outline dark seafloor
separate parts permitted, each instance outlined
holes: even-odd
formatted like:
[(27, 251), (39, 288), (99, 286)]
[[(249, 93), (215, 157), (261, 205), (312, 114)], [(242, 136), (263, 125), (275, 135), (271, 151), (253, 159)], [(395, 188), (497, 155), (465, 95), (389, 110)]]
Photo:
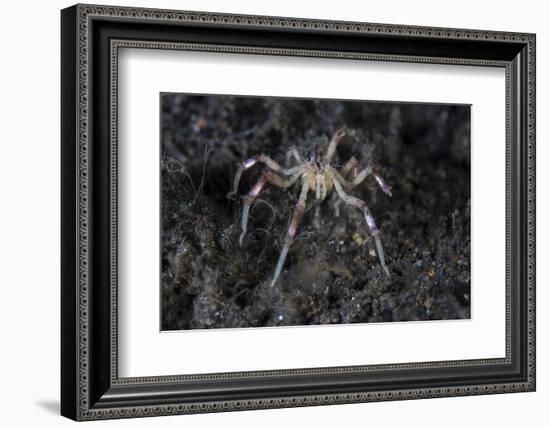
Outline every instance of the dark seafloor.
[[(466, 106), (214, 96), (190, 96), (175, 94), (161, 94), (162, 142), (162, 272), (162, 330), (250, 327), (292, 325), (458, 319), (470, 318), (470, 108)], [(339, 167), (354, 154), (363, 168), (369, 163), (378, 168), (392, 188), (392, 199), (381, 192), (371, 175), (351, 193), (367, 202), (380, 230), (390, 276), (385, 275), (374, 252), (374, 245), (360, 210), (340, 204), (340, 216), (335, 215), (335, 193), (319, 204), (310, 193), (305, 214), (277, 285), (270, 289), (269, 284), (299, 191), (299, 184), (286, 191), (269, 185), (252, 207), (247, 236), (241, 249), (238, 244), (242, 204), (240, 197), (246, 193), (262, 171), (261, 164), (244, 172), (236, 200), (225, 199), (239, 163), (255, 154), (265, 153), (285, 166), (288, 148), (295, 145), (304, 157), (318, 143), (325, 149), (333, 132), (345, 124), (350, 135), (341, 141), (333, 163)]]

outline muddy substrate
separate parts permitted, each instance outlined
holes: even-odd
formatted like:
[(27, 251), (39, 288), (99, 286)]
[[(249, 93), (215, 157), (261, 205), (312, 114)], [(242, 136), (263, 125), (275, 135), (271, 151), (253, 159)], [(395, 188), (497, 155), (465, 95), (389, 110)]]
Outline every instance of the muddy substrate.
[[(470, 108), (465, 106), (304, 100), (163, 94), (162, 101), (162, 330), (425, 320), (464, 319), (470, 317)], [(342, 204), (338, 216), (335, 193), (320, 203), (310, 196), (298, 236), (287, 257), (284, 270), (273, 289), (269, 285), (293, 208), (297, 201), (299, 184), (286, 191), (270, 186), (253, 205), (244, 246), (238, 247), (242, 198), (262, 172), (262, 166), (256, 166), (243, 174), (237, 199), (226, 199), (239, 163), (255, 154), (264, 153), (283, 164), (292, 164), (285, 153), (294, 145), (304, 156), (318, 144), (324, 149), (332, 133), (345, 124), (350, 134), (340, 143), (334, 164), (339, 167), (353, 154), (362, 166), (370, 164), (378, 168), (393, 189), (392, 199), (381, 192), (371, 177), (353, 190), (353, 194), (367, 202), (379, 228), (390, 276), (385, 274), (376, 257), (374, 243), (360, 211)]]

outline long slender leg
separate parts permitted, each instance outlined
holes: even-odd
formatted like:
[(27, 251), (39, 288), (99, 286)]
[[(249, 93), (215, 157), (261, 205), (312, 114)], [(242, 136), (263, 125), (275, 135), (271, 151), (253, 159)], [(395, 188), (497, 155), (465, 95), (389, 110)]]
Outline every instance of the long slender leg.
[(333, 156), (334, 156), (338, 142), (347, 134), (347, 130), (344, 126), (334, 133), (327, 149), (327, 150), (324, 161), (327, 164), (331, 161)]
[(241, 233), (239, 237), (239, 246), (242, 246), (243, 241), (246, 233), (248, 221), (250, 207), (253, 202), (262, 191), (264, 186), (268, 179), (268, 173), (264, 172), (260, 177), (256, 183), (246, 196), (243, 197), (244, 201), (241, 223)]
[(345, 193), (337, 179), (332, 179), (336, 191), (339, 196), (346, 204), (354, 206), (358, 208), (363, 212), (369, 231), (374, 238), (377, 254), (381, 265), (387, 275), (389, 275), (389, 271), (385, 263), (385, 258), (383, 248), (379, 236), (379, 231), (367, 205), (363, 200)]
[(369, 166), (364, 169), (357, 174), (351, 182), (346, 180), (344, 175), (341, 173), (345, 170), (343, 169), (339, 172), (331, 166), (330, 169), (335, 179), (344, 187), (348, 190), (350, 190), (361, 183), (368, 175), (372, 174), (374, 177), (376, 182), (382, 191), (391, 197), (392, 195), (391, 191), (391, 187), (387, 184), (380, 174)]
[(391, 191), (391, 187), (387, 184), (383, 178), (376, 170), (372, 170), (372, 173), (378, 185), (384, 193), (385, 193), (391, 197), (392, 195)]
[(293, 175), (303, 168), (302, 166), (292, 167), (294, 168), (286, 169), (282, 168), (278, 163), (267, 156), (262, 154), (259, 154), (241, 163), (238, 168), (234, 179), (233, 188), (227, 195), (227, 198), (231, 198), (237, 193), (238, 189), (238, 185), (242, 174), (244, 170), (248, 170), (256, 164), (261, 163), (265, 164), (269, 169), (287, 176)]
[(270, 183), (281, 188), (285, 189), (293, 185), (302, 173), (297, 173), (286, 180), (268, 170), (265, 170), (248, 194), (243, 197), (244, 201), (241, 223), (241, 233), (239, 237), (239, 246), (242, 246), (243, 241), (246, 234), (249, 214), (250, 208), (254, 201), (262, 191), (266, 182)]
[(345, 164), (340, 171), (340, 175), (344, 178), (347, 178), (348, 174), (352, 171), (352, 177), (355, 178), (357, 171), (358, 160), (353, 156), (345, 163)]
[(289, 249), (295, 239), (298, 226), (302, 219), (305, 209), (309, 184), (305, 182), (303, 182), (299, 199), (294, 209), (291, 221), (285, 238), (283, 247), (276, 265), (273, 278), (270, 285), (274, 286), (281, 272)]
[(240, 164), (237, 170), (234, 180), (233, 186), (233, 190), (227, 194), (227, 198), (230, 198), (237, 194), (238, 189), (238, 185), (243, 171), (248, 169), (252, 167), (259, 162), (263, 163), (269, 168), (277, 172), (284, 170), (279, 164), (267, 156), (260, 154), (246, 160)]
[(360, 184), (368, 175), (372, 174), (376, 182), (382, 191), (391, 197), (392, 195), (391, 191), (391, 187), (387, 184), (380, 174), (369, 166), (358, 173), (351, 183), (350, 189)]
[(340, 215), (340, 205), (342, 201), (339, 197), (336, 197), (334, 202), (333, 205), (334, 209), (334, 213), (335, 217), (339, 217)]

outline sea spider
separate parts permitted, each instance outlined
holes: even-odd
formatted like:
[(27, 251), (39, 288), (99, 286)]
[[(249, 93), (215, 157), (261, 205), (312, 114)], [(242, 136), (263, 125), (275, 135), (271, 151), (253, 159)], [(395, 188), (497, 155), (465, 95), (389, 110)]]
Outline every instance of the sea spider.
[[(389, 271), (385, 264), (384, 253), (375, 221), (367, 205), (363, 200), (348, 194), (345, 190), (349, 191), (362, 182), (368, 175), (372, 174), (376, 182), (383, 192), (391, 197), (391, 188), (378, 173), (370, 166), (357, 173), (357, 160), (352, 156), (339, 171), (331, 163), (338, 143), (347, 133), (346, 128), (341, 128), (334, 133), (323, 158), (319, 146), (315, 149), (308, 160), (303, 161), (297, 150), (293, 148), (290, 153), (298, 163), (296, 167), (285, 168), (264, 154), (257, 155), (241, 163), (235, 175), (233, 189), (227, 196), (231, 198), (237, 193), (239, 182), (243, 171), (249, 169), (259, 162), (267, 166), (256, 183), (247, 195), (243, 197), (244, 201), (241, 224), (242, 231), (239, 238), (239, 243), (241, 247), (246, 233), (250, 207), (268, 182), (285, 190), (301, 179), (301, 190), (299, 199), (294, 209), (284, 242), (274, 273), (270, 286), (274, 286), (282, 270), (288, 252), (296, 236), (298, 226), (303, 216), (309, 191), (315, 192), (315, 199), (324, 200), (329, 192), (334, 189), (341, 200), (347, 204), (358, 208), (363, 212), (368, 229), (374, 240), (377, 253), (380, 263), (385, 273), (389, 275)], [(351, 180), (345, 180), (351, 173)]]

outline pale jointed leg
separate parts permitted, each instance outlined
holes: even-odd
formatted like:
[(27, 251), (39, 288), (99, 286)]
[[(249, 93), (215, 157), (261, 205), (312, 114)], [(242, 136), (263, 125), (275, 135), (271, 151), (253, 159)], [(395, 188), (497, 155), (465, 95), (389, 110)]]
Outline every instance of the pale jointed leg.
[(297, 166), (289, 169), (285, 169), (281, 167), (278, 163), (267, 156), (262, 154), (259, 154), (241, 163), (238, 168), (234, 179), (233, 185), (233, 189), (227, 194), (227, 198), (231, 198), (237, 194), (239, 182), (242, 174), (244, 170), (248, 170), (256, 164), (261, 163), (265, 164), (268, 168), (278, 173), (280, 173), (286, 176), (291, 176), (302, 170), (304, 166)]
[(367, 205), (363, 200), (345, 193), (337, 179), (333, 179), (335, 189), (340, 198), (347, 204), (359, 208), (363, 213), (370, 233), (373, 237), (375, 241), (375, 245), (378, 257), (381, 265), (386, 274), (389, 275), (389, 271), (385, 263), (385, 258), (383, 248), (379, 236), (379, 231)]
[(334, 133), (327, 149), (324, 161), (327, 165), (331, 161), (336, 151), (336, 147), (338, 143), (347, 133), (347, 129), (344, 127), (342, 127)]
[(351, 183), (349, 189), (353, 188), (361, 183), (368, 175), (372, 174), (376, 182), (382, 191), (386, 194), (391, 197), (392, 195), (391, 191), (391, 187), (389, 186), (378, 172), (372, 169), (369, 165), (367, 168), (358, 173)]
[[(355, 159), (352, 157), (341, 170), (340, 172), (333, 168), (332, 169), (335, 179), (337, 179), (340, 184), (348, 190), (352, 189), (361, 183), (368, 176), (372, 174), (381, 190), (390, 197), (392, 196), (391, 187), (389, 186), (378, 172), (369, 166), (357, 173), (355, 166), (357, 165), (351, 161)], [(348, 182), (345, 178), (350, 171), (352, 171), (353, 180)]]
[(340, 175), (344, 178), (346, 178), (351, 171), (352, 174), (352, 179), (353, 177), (354, 179), (357, 174), (357, 169), (358, 161), (353, 155), (344, 165), (340, 171)]
[(340, 215), (340, 205), (342, 201), (338, 196), (336, 196), (333, 203), (334, 213), (335, 217), (339, 217)]
[(238, 189), (238, 185), (243, 171), (249, 169), (259, 162), (264, 164), (273, 171), (280, 172), (284, 169), (276, 162), (267, 156), (262, 154), (250, 158), (241, 163), (238, 168), (234, 179), (233, 188), (227, 195), (227, 198), (230, 198), (237, 194)]
[(391, 189), (391, 188), (377, 171), (373, 170), (372, 173), (377, 183), (383, 192), (390, 196), (391, 197), (392, 196)]
[(239, 237), (239, 246), (242, 246), (243, 240), (246, 233), (249, 213), (250, 207), (254, 201), (261, 192), (268, 178), (268, 172), (264, 172), (253, 187), (246, 196), (243, 197), (244, 204), (243, 209), (241, 223), (241, 233)]
[(281, 188), (285, 189), (293, 185), (300, 176), (300, 173), (295, 174), (286, 180), (268, 170), (265, 170), (256, 183), (247, 195), (243, 197), (244, 204), (243, 209), (241, 223), (241, 233), (239, 239), (239, 246), (242, 246), (243, 241), (246, 234), (250, 208), (254, 201), (262, 191), (266, 182), (270, 183)]
[(304, 181), (301, 191), (299, 199), (294, 209), (291, 221), (285, 238), (283, 247), (276, 265), (273, 278), (270, 285), (274, 286), (282, 270), (289, 249), (295, 239), (298, 227), (302, 219), (305, 210), (307, 195), (309, 187), (308, 183)]

